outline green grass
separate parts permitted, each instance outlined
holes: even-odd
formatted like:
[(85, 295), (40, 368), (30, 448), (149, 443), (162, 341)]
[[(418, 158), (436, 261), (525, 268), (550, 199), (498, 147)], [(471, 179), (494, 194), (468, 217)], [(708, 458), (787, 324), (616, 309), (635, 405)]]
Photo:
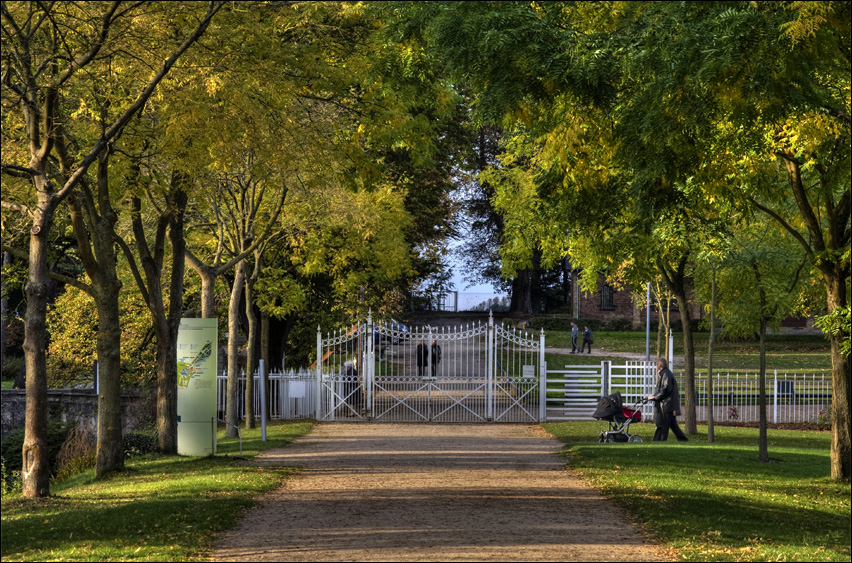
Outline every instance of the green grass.
[(641, 444), (597, 444), (600, 422), (545, 423), (545, 428), (566, 444), (565, 455), (569, 465), (638, 519), (649, 533), (677, 553), (679, 559), (687, 561), (850, 561), (850, 485), (830, 480), (829, 457), (830, 432), (769, 430), (770, 463), (757, 462), (757, 429), (716, 427), (716, 443), (706, 442), (706, 426), (688, 443), (650, 443), (655, 428), (649, 424), (635, 424), (630, 429), (647, 440)]
[[(809, 334), (769, 334), (767, 338), (767, 369), (793, 373), (831, 370), (830, 345), (825, 336)], [(717, 341), (714, 353), (714, 371), (736, 370), (740, 373), (759, 370), (759, 342), (745, 341), (737, 342)], [(645, 334), (641, 332), (600, 332), (595, 334), (594, 350), (604, 352), (605, 357), (597, 356), (597, 361), (610, 360), (614, 362), (623, 360), (622, 353), (632, 353), (645, 354)], [(694, 333), (697, 369), (706, 369), (709, 333)], [(551, 348), (571, 348), (570, 331), (548, 331), (546, 335), (546, 347)], [(674, 351), (676, 355), (683, 355), (683, 344), (682, 333), (674, 333)], [(652, 358), (656, 356), (656, 333), (651, 333)], [(576, 363), (585, 363), (582, 355), (575, 355)]]
[[(2, 502), (2, 546), (0, 552), (3, 561), (34, 560), (206, 560), (217, 534), (234, 526), (244, 510), (252, 505), (256, 496), (277, 486), (297, 469), (277, 467), (253, 467), (233, 458), (239, 451), (238, 439), (226, 439), (220, 430), (218, 454), (215, 458), (145, 456), (128, 460), (125, 471), (101, 480), (95, 480), (92, 472), (83, 473), (52, 486), (52, 498), (36, 500), (3, 497)], [(275, 422), (268, 427), (269, 442), (260, 442), (260, 429), (243, 431), (243, 457), (251, 457), (270, 447), (280, 447), (311, 430), (311, 422)]]

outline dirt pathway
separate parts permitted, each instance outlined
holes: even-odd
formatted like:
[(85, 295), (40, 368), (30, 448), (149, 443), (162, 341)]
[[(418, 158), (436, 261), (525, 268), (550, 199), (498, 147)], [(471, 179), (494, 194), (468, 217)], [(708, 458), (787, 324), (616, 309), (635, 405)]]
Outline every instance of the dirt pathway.
[(535, 426), (511, 425), (342, 424), (318, 424), (313, 433), (294, 442), (290, 447), (269, 452), (260, 459), (261, 463), (305, 466), (304, 473), (262, 497), (258, 507), (248, 512), (239, 526), (218, 540), (214, 560), (293, 561), (431, 561), (508, 560), (535, 561), (666, 560), (660, 549), (645, 542), (636, 527), (626, 522), (624, 514), (572, 474), (554, 454), (561, 444)]

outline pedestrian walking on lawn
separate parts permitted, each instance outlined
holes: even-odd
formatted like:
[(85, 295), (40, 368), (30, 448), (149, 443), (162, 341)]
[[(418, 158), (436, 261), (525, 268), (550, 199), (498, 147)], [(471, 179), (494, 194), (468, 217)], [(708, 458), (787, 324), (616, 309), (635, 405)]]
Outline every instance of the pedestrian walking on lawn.
[(571, 333), (572, 349), (571, 354), (576, 354), (578, 351), (578, 347), (576, 346), (579, 332), (577, 324), (571, 320)]
[(584, 330), (582, 347), (579, 353), (582, 353), (585, 349), (588, 343), (588, 353), (591, 354), (591, 346), (593, 343), (592, 332), (588, 326), (586, 325)]
[(675, 435), (678, 441), (688, 441), (688, 437), (683, 433), (678, 424), (676, 418), (680, 411), (679, 394), (676, 380), (669, 369), (667, 360), (660, 357), (657, 362), (658, 379), (655, 394), (647, 397), (649, 401), (654, 401), (654, 408), (656, 429), (653, 441), (666, 441), (670, 428)]

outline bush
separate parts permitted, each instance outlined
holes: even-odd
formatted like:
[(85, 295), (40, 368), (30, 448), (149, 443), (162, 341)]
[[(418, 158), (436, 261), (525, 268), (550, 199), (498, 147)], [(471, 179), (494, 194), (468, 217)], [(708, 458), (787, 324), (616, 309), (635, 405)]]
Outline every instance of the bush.
[(621, 318), (616, 318), (610, 320), (607, 324), (606, 330), (613, 332), (625, 332), (634, 330), (633, 324), (631, 319)]
[(8, 470), (6, 463), (5, 458), (0, 457), (0, 494), (4, 495), (11, 494), (19, 494), (22, 489), (22, 484), (20, 470)]
[(24, 366), (24, 358), (22, 357), (11, 356), (7, 355), (3, 360), (2, 380), (15, 380), (23, 368)]
[(137, 432), (128, 432), (123, 435), (123, 446), (125, 457), (131, 457), (155, 453), (158, 451), (157, 436), (147, 433)]
[(69, 433), (57, 456), (57, 468), (55, 480), (59, 481), (95, 467), (96, 463), (96, 445), (94, 436), (82, 425), (78, 423)]
[[(9, 432), (0, 444), (0, 455), (3, 459), (7, 468), (11, 471), (19, 470), (22, 466), (22, 452), (25, 434), (24, 429), (20, 428)], [(48, 424), (47, 440), (49, 463), (52, 475), (56, 474), (58, 454), (75, 425), (53, 421)]]
[[(673, 332), (683, 332), (682, 320), (678, 318), (671, 321), (670, 326)], [(690, 326), (692, 327), (692, 332), (695, 333), (701, 331), (709, 332), (709, 328), (702, 330), (700, 326), (701, 321), (693, 318), (690, 322)]]

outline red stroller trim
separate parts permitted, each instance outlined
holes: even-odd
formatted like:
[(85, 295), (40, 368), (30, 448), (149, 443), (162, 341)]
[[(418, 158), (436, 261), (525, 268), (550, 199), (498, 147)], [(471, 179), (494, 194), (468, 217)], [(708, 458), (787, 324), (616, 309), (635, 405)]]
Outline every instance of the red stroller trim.
[(642, 418), (642, 414), (640, 410), (635, 410), (622, 406), (622, 412), (623, 416), (627, 419), (629, 419), (633, 422), (641, 422)]

